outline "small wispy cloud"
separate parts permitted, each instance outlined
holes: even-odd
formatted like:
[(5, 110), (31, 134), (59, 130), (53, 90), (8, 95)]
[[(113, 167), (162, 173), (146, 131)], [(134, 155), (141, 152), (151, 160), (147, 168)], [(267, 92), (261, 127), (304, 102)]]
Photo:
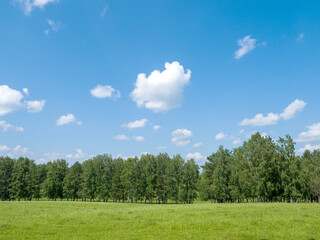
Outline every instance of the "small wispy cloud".
[(45, 35), (47, 35), (48, 36), (50, 32), (50, 30), (56, 32), (58, 32), (63, 26), (61, 22), (59, 21), (54, 21), (50, 19), (46, 19), (47, 22), (49, 26), (49, 28), (44, 30)]
[(108, 7), (106, 4), (105, 6), (100, 14), (101, 18), (103, 18), (107, 12), (108, 8)]
[(302, 42), (304, 38), (305, 34), (304, 33), (300, 33), (297, 39), (297, 42)]
[(128, 139), (130, 138), (125, 135), (117, 135), (113, 137), (115, 138), (114, 139), (122, 141), (125, 140), (130, 140)]
[(256, 45), (256, 39), (252, 38), (251, 39), (251, 35), (248, 35), (243, 38), (238, 40), (238, 44), (240, 47), (235, 53), (235, 59), (239, 59), (241, 58), (250, 52), (254, 49), (255, 49)]
[(16, 4), (20, 6), (23, 10), (25, 14), (26, 15), (30, 15), (30, 14), (34, 8), (38, 8), (42, 9), (49, 3), (56, 3), (60, 1), (58, 0), (13, 0), (13, 4), (15, 5)]
[(121, 127), (123, 127), (127, 128), (131, 130), (136, 128), (140, 128), (145, 127), (148, 121), (147, 119), (140, 119), (142, 120), (138, 120), (131, 122), (130, 122), (126, 124), (122, 124)]
[(215, 137), (215, 140), (219, 141), (220, 140), (225, 140), (228, 136), (222, 132), (218, 133)]
[(121, 95), (120, 91), (114, 89), (112, 86), (108, 85), (97, 85), (96, 87), (90, 90), (91, 95), (94, 97), (102, 99), (103, 98), (110, 98), (112, 97), (116, 99), (121, 97)]
[(145, 139), (143, 136), (134, 136), (133, 139), (138, 142), (142, 142), (146, 140)]
[(24, 131), (24, 128), (23, 127), (19, 127), (13, 126), (14, 125), (8, 123), (5, 121), (1, 120), (0, 123), (0, 130), (1, 128), (3, 132), (5, 132), (9, 130), (13, 130), (19, 132), (20, 132)]
[(191, 147), (195, 148), (200, 147), (204, 144), (201, 142), (200, 142), (193, 144), (193, 146)]
[(162, 127), (159, 125), (155, 125), (154, 127), (153, 125), (153, 130), (157, 131), (158, 130)]
[(58, 118), (56, 121), (57, 126), (66, 125), (72, 123), (76, 123), (78, 125), (82, 125), (82, 122), (81, 121), (77, 121), (74, 115), (72, 114), (66, 114), (68, 115), (64, 115)]

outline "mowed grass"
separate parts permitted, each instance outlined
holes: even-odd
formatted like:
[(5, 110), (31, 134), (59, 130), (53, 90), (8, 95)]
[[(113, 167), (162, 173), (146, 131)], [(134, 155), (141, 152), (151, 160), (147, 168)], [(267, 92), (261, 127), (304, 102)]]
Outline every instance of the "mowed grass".
[(197, 203), (190, 205), (171, 205), (114, 203), (82, 202), (55, 202), (41, 201), (23, 202), (0, 202), (0, 239), (247, 239), (320, 239), (320, 204), (251, 203), (247, 204), (225, 204)]

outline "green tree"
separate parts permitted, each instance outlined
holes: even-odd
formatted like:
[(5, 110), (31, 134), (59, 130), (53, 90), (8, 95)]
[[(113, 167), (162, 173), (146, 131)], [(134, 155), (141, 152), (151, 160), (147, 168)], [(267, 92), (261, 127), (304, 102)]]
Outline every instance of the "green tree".
[(15, 163), (13, 167), (12, 175), (11, 188), (11, 197), (14, 199), (18, 199), (19, 201), (24, 198), (26, 200), (28, 196), (28, 188), (27, 177), (29, 170), (29, 164), (30, 160), (28, 158), (24, 158), (20, 157)]
[(90, 159), (85, 161), (84, 161), (82, 165), (82, 195), (85, 201), (86, 201), (87, 197), (91, 201), (95, 199), (96, 189), (96, 174), (93, 161), (94, 160)]
[(166, 174), (167, 162), (168, 162), (170, 158), (168, 155), (168, 154), (161, 153), (156, 157), (157, 163), (157, 170), (156, 175), (157, 183), (156, 190), (156, 194), (159, 204), (162, 200), (163, 203), (166, 203), (167, 199), (166, 184)]
[(179, 199), (181, 199), (182, 189), (182, 185), (183, 169), (184, 161), (180, 155), (175, 155), (172, 159), (168, 159), (167, 164), (166, 177), (165, 181), (166, 191), (168, 198), (176, 203), (178, 203)]
[(78, 162), (77, 162), (73, 164), (68, 171), (65, 178), (64, 179), (63, 189), (64, 193), (64, 197), (68, 199), (72, 199), (73, 201), (77, 199), (78, 200), (81, 196), (82, 176), (81, 178), (82, 170), (82, 165)]
[(183, 169), (183, 173), (182, 184), (183, 188), (182, 197), (182, 202), (185, 202), (189, 204), (194, 202), (193, 201), (197, 198), (197, 185), (199, 174), (199, 166), (195, 163), (194, 159), (190, 159), (184, 164)]
[(43, 184), (44, 186), (44, 192), (46, 196), (50, 199), (55, 200), (58, 198), (63, 199), (63, 187), (64, 179), (67, 173), (68, 167), (68, 166), (67, 162), (63, 159), (58, 159), (58, 160), (51, 162), (50, 161), (47, 165), (47, 177)]
[(10, 195), (12, 184), (11, 186), (13, 168), (14, 166), (14, 160), (8, 157), (0, 157), (0, 196), (2, 200), (2, 201), (9, 200), (10, 200)]
[(136, 186), (136, 173), (137, 158), (129, 158), (124, 162), (123, 169), (121, 175), (121, 183), (123, 187), (125, 197), (129, 203), (130, 200), (132, 204), (133, 202), (133, 198), (135, 194)]
[(113, 164), (114, 173), (112, 179), (112, 183), (111, 194), (113, 201), (123, 200), (124, 202), (124, 188), (122, 184), (121, 177), (123, 169), (124, 163), (123, 159), (121, 158), (116, 158), (118, 159), (114, 159)]

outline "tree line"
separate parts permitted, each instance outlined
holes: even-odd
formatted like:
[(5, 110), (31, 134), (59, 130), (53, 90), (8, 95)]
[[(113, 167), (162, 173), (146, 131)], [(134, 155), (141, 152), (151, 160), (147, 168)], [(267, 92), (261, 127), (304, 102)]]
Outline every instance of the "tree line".
[(8, 157), (0, 157), (0, 196), (2, 200), (27, 200), (47, 198), (51, 200), (62, 199), (70, 200), (156, 203), (193, 203), (195, 199), (208, 200), (219, 203), (226, 202), (309, 202), (320, 201), (320, 151), (306, 151), (300, 156), (295, 155), (295, 144), (292, 138), (288, 135), (275, 141), (270, 137), (256, 133), (240, 147), (230, 150), (220, 146), (218, 150), (207, 158), (200, 175), (199, 168), (194, 159), (186, 161), (179, 155), (171, 157), (167, 154), (162, 153), (156, 156), (149, 154), (127, 159), (113, 158), (109, 155), (100, 155), (87, 160), (81, 163), (77, 162), (69, 167), (67, 162), (61, 159), (43, 164), (37, 164), (32, 160), (25, 158), (12, 159)]
[(250, 201), (259, 202), (299, 202), (297, 201), (309, 202), (320, 201), (320, 151), (315, 149), (312, 153), (307, 149), (302, 156), (295, 155), (295, 144), (292, 138), (288, 135), (275, 141), (270, 137), (256, 133), (246, 142), (241, 146), (231, 151), (220, 146), (217, 152), (208, 157), (199, 180), (199, 192), (202, 199), (214, 202), (246, 202)]
[(156, 156), (149, 154), (127, 159), (117, 158), (113, 159), (110, 155), (100, 155), (87, 160), (82, 163), (76, 162), (70, 168), (66, 161), (61, 159), (45, 164), (35, 164), (35, 161), (21, 157), (17, 159), (12, 159), (8, 157), (0, 157), (0, 196), (2, 200), (28, 200), (44, 198), (51, 200), (64, 199), (68, 200), (97, 201), (132, 202), (157, 203), (192, 203), (198, 195), (197, 189), (197, 185), (199, 174), (199, 167), (193, 159), (184, 161), (179, 154), (170, 158), (168, 154), (162, 153)]

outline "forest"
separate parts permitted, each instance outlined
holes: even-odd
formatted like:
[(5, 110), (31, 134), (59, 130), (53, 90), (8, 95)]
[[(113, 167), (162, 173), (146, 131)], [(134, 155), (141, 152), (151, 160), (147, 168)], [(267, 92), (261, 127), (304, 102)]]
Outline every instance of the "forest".
[(149, 154), (127, 159), (113, 158), (109, 155), (98, 155), (81, 163), (77, 162), (70, 167), (65, 159), (60, 159), (44, 164), (36, 164), (34, 160), (22, 157), (15, 159), (8, 157), (0, 157), (0, 196), (3, 201), (19, 200), (43, 200), (96, 201), (108, 201), (137, 203), (182, 203), (191, 204), (197, 199), (216, 203), (267, 202), (320, 202), (320, 150), (306, 151), (300, 156), (295, 154), (295, 144), (292, 138), (288, 135), (275, 141), (270, 137), (256, 133), (240, 147), (230, 150), (220, 146), (218, 150), (208, 157), (204, 165), (200, 168), (194, 159), (186, 161), (179, 155), (171, 156), (165, 153), (161, 153), (156, 156)]

